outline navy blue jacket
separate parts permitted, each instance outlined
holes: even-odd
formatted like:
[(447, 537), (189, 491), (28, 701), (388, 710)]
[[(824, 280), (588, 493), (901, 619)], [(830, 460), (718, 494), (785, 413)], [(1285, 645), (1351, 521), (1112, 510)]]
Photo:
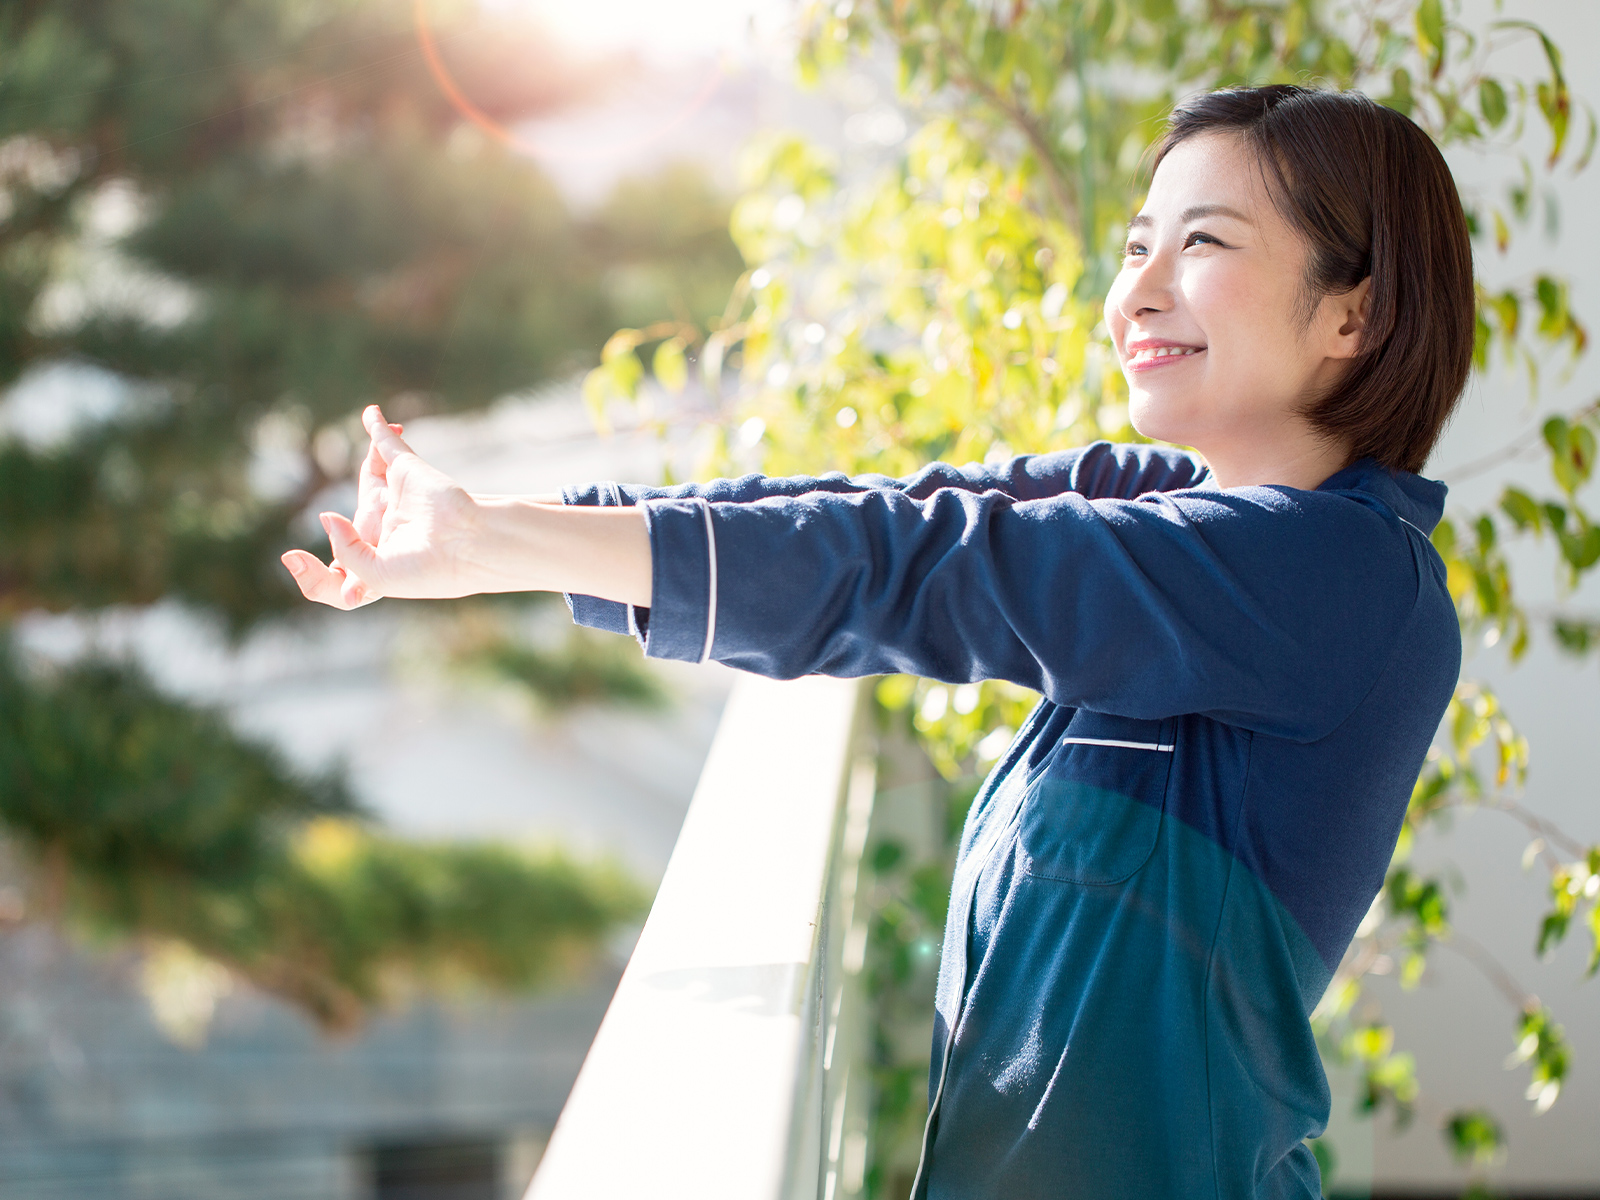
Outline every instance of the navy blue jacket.
[(933, 466), (913, 477), (744, 478), (669, 489), (599, 486), (568, 491), (568, 503), (643, 505), (654, 557), (651, 609), (571, 597), (579, 622), (639, 635), (648, 655), (723, 662), (772, 677), (908, 672), (956, 683), (1003, 677), (1045, 696), (973, 802), (960, 847), (940, 969), (928, 1130), (917, 1194), (930, 1200), (1319, 1197), (1318, 1169), (1303, 1140), (1324, 1130), (1330, 1099), (1308, 1018), (1383, 880), (1414, 780), (1456, 682), (1461, 644), (1442, 564), (1426, 536), (1442, 514), (1444, 486), (1362, 460), (1309, 491), (1279, 486), (1219, 489), (1196, 458), (1175, 451), (1100, 443), (1080, 451), (1020, 457), (998, 468)]

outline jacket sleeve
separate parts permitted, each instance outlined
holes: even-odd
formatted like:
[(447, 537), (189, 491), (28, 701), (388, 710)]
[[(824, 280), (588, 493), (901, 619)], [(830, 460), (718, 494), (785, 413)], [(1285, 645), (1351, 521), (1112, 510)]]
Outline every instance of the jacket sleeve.
[[(958, 467), (936, 462), (903, 479), (871, 474), (848, 476), (836, 471), (819, 476), (770, 477), (756, 474), (671, 487), (651, 487), (604, 482), (566, 488), (562, 497), (567, 504), (631, 506), (645, 501), (702, 499), (714, 503), (750, 503), (776, 497), (795, 497), (817, 494), (849, 495), (878, 490), (892, 490), (921, 501), (946, 488), (973, 493), (995, 492), (1013, 500), (1034, 500), (1072, 492), (1090, 498), (1120, 497), (1128, 500), (1145, 493), (1191, 487), (1208, 472), (1197, 456), (1170, 448), (1098, 442), (1084, 448), (1046, 454), (1018, 456), (997, 465), (973, 463)], [(566, 596), (576, 623), (619, 633), (637, 633), (637, 615), (618, 602), (579, 595)]]
[(644, 501), (653, 557), (654, 606), (640, 615), (647, 655), (719, 662), (773, 677), (909, 672), (955, 682), (1001, 677), (1038, 690), (1057, 703), (1142, 719), (1196, 712), (1277, 736), (1313, 741), (1335, 728), (1371, 688), (1417, 602), (1429, 552), (1388, 509), (1343, 495), (1268, 487), (1150, 494), (1136, 500), (1087, 498), (1074, 492), (1023, 502), (997, 491), (938, 490), (923, 500), (893, 487), (722, 504), (694, 496)]

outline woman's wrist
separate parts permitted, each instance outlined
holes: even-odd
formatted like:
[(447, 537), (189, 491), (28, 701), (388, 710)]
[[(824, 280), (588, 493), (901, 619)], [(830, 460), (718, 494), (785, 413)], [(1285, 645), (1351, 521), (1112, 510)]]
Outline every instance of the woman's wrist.
[(474, 530), (463, 548), (461, 567), (484, 593), (534, 590), (579, 593), (646, 607), (651, 599), (651, 550), (643, 512), (635, 508), (568, 506), (555, 497), (473, 495)]

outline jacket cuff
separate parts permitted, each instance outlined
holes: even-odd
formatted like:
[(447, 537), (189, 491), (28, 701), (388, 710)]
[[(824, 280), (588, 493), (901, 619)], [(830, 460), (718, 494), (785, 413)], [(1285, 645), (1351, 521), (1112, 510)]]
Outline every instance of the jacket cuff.
[(646, 656), (702, 663), (711, 658), (715, 637), (718, 584), (715, 538), (710, 503), (700, 498), (650, 500), (640, 505), (645, 515), (652, 557), (652, 605), (648, 611), (638, 610), (637, 628), (643, 633), (642, 642)]
[[(564, 597), (575, 624), (611, 633), (640, 636), (635, 612), (624, 603), (578, 594), (565, 594)], [(563, 487), (562, 496), (564, 504), (598, 506), (626, 506), (627, 502), (617, 484), (612, 482)]]

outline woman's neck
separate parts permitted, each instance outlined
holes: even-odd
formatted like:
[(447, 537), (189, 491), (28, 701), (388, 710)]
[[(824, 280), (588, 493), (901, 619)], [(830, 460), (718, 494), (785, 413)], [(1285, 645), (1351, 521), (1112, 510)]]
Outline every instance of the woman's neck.
[(1225, 488), (1271, 485), (1313, 490), (1351, 461), (1350, 446), (1342, 440), (1333, 441), (1308, 430), (1305, 435), (1281, 445), (1251, 444), (1221, 447), (1196, 447), (1205, 459), (1218, 486)]

